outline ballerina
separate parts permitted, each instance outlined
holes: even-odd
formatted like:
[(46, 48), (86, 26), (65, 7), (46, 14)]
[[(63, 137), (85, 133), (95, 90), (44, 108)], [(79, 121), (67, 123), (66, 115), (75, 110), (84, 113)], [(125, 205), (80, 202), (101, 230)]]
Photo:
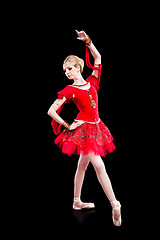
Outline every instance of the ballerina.
[[(73, 209), (78, 210), (86, 208), (93, 208), (95, 207), (94, 203), (86, 203), (81, 201), (81, 192), (85, 174), (89, 161), (92, 164), (96, 172), (97, 177), (112, 207), (112, 215), (114, 226), (120, 226), (122, 221), (121, 218), (121, 204), (116, 198), (108, 175), (106, 171), (104, 163), (101, 157), (103, 157), (108, 153), (112, 153), (115, 149), (114, 140), (108, 128), (99, 117), (98, 104), (98, 92), (101, 74), (101, 56), (89, 37), (84, 31), (76, 31), (78, 36), (77, 39), (82, 40), (86, 45), (86, 63), (88, 67), (93, 69), (92, 75), (85, 79), (82, 76), (84, 65), (84, 60), (74, 55), (68, 56), (64, 61), (63, 66), (64, 72), (68, 79), (73, 80), (73, 84), (67, 86), (62, 90), (58, 92), (58, 97), (48, 110), (48, 115), (52, 117), (52, 125), (54, 133), (58, 135), (54, 142), (61, 148), (63, 153), (71, 156), (73, 154), (80, 155), (74, 180), (74, 192)], [(60, 113), (65, 103), (70, 101), (72, 101), (77, 105), (79, 112), (74, 122), (70, 125), (63, 120), (60, 116)], [(94, 66), (91, 65), (89, 59), (89, 50), (94, 58)], [(62, 124), (66, 129), (61, 132), (60, 128)], [(56, 126), (58, 122), (60, 125)]]

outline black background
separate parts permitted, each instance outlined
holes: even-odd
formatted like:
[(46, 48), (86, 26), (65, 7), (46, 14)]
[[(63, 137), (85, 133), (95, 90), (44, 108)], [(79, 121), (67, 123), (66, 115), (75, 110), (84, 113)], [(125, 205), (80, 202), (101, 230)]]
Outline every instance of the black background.
[[(82, 193), (82, 201), (94, 201), (97, 209), (91, 213), (85, 212), (76, 212), (72, 211), (73, 192), (74, 176), (78, 159), (78, 156), (69, 157), (62, 154), (60, 149), (54, 145), (54, 141), (55, 137), (50, 124), (51, 120), (47, 114), (47, 110), (57, 97), (56, 93), (70, 83), (63, 72), (62, 64), (66, 56), (73, 54), (78, 56), (84, 59), (85, 53), (85, 48), (84, 43), (76, 39), (75, 29), (84, 30), (92, 38), (95, 45), (102, 55), (102, 64), (103, 68), (99, 93), (99, 106), (100, 118), (106, 123), (115, 139), (116, 151), (103, 158), (107, 172), (110, 176), (117, 199), (121, 200), (123, 224), (122, 228), (125, 232), (129, 228), (130, 214), (129, 206), (132, 195), (130, 187), (132, 183), (132, 166), (134, 164), (132, 144), (133, 139), (130, 134), (135, 134), (134, 123), (134, 106), (132, 97), (133, 91), (131, 82), (134, 81), (133, 61), (130, 57), (135, 49), (130, 49), (128, 26), (107, 26), (104, 31), (98, 25), (95, 27), (84, 24), (67, 24), (66, 28), (58, 26), (58, 31), (55, 27), (53, 30), (56, 34), (51, 33), (47, 27), (42, 30), (46, 38), (42, 37), (44, 46), (42, 50), (38, 54), (42, 62), (38, 70), (41, 80), (37, 78), (37, 89), (40, 95), (40, 99), (37, 103), (40, 110), (42, 123), (39, 128), (41, 138), (43, 145), (37, 150), (44, 154), (43, 158), (39, 161), (41, 173), (39, 173), (41, 177), (44, 202), (48, 204), (44, 208), (44, 213), (56, 219), (57, 224), (87, 224), (104, 225), (108, 228), (112, 228), (111, 209), (110, 205), (97, 180), (93, 167), (90, 164), (87, 170)], [(74, 103), (66, 104), (61, 116), (70, 123), (76, 118), (77, 110)], [(83, 75), (85, 79), (92, 71), (85, 66)]]
[[(54, 231), (59, 227), (85, 225), (95, 226), (92, 231), (98, 229), (110, 231), (127, 232), (132, 228), (136, 230), (139, 226), (139, 219), (137, 219), (140, 197), (137, 197), (137, 192), (141, 190), (142, 183), (139, 180), (139, 168), (140, 152), (137, 158), (137, 149), (141, 150), (138, 136), (139, 134), (139, 121), (138, 116), (141, 103), (137, 101), (140, 90), (139, 82), (141, 78), (140, 65), (143, 50), (141, 47), (143, 41), (141, 37), (143, 31), (140, 24), (136, 22), (136, 18), (130, 18), (128, 13), (126, 19), (126, 15), (111, 15), (95, 21), (88, 20), (77, 21), (73, 18), (65, 17), (63, 19), (55, 17), (51, 14), (47, 13), (32, 17), (32, 21), (28, 18), (23, 24), (21, 38), (19, 41), (21, 48), (20, 56), (25, 56), (25, 61), (22, 63), (21, 72), (23, 72), (23, 85), (27, 91), (27, 96), (25, 97), (26, 109), (25, 119), (27, 120), (27, 130), (25, 134), (29, 134), (29, 142), (27, 141), (26, 149), (25, 153), (28, 158), (23, 161), (23, 168), (22, 175), (26, 174), (27, 176), (25, 185), (27, 189), (26, 198), (28, 202), (31, 222), (47, 228)], [(76, 39), (75, 29), (79, 30), (83, 30), (90, 36), (102, 57), (102, 73), (99, 93), (99, 107), (100, 117), (110, 130), (115, 140), (116, 149), (114, 153), (110, 154), (103, 158), (107, 172), (111, 180), (117, 199), (121, 202), (122, 208), (122, 227), (117, 229), (113, 226), (110, 205), (97, 179), (93, 168), (90, 164), (87, 170), (82, 191), (82, 200), (95, 202), (96, 207), (95, 211), (84, 211), (76, 212), (72, 210), (74, 179), (78, 156), (70, 157), (62, 154), (60, 149), (54, 144), (55, 137), (52, 131), (51, 124), (51, 119), (47, 114), (48, 109), (57, 97), (57, 93), (71, 82), (64, 76), (62, 65), (66, 56), (73, 54), (85, 59), (85, 47), (84, 43)], [(73, 121), (77, 113), (77, 109), (73, 102), (65, 105), (61, 116), (70, 123)], [(85, 79), (91, 74), (92, 70), (85, 65), (83, 76)], [(93, 60), (90, 54), (91, 64)]]

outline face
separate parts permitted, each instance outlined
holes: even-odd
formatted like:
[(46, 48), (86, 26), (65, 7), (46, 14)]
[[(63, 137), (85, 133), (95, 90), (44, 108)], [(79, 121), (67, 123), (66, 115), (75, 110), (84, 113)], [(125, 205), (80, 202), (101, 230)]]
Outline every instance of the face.
[(75, 79), (79, 73), (80, 71), (80, 67), (78, 66), (76, 67), (70, 64), (66, 63), (63, 65), (63, 69), (65, 73), (65, 74), (68, 78), (69, 79)]

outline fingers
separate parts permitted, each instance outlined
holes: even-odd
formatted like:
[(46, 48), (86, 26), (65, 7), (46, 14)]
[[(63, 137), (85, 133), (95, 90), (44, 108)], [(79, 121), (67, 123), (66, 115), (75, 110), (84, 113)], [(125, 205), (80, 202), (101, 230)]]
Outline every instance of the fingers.
[(82, 31), (75, 30), (78, 35), (83, 33), (84, 35), (85, 33), (82, 29)]
[(78, 35), (80, 33), (76, 30), (75, 30)]
[(82, 31), (75, 30), (77, 34), (78, 35), (82, 33)]
[(82, 31), (84, 30), (81, 31), (75, 30), (77, 34), (84, 32)]
[(78, 127), (84, 123), (83, 121), (78, 121), (80, 122), (74, 122), (71, 124), (69, 129), (72, 130), (76, 129)]

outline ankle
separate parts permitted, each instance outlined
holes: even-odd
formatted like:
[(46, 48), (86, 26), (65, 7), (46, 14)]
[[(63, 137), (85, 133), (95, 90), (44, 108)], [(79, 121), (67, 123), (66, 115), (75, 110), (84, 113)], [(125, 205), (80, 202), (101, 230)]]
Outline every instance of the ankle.
[(121, 206), (120, 202), (115, 199), (114, 201), (110, 202), (113, 209), (114, 208), (120, 208)]
[(74, 197), (74, 202), (81, 202), (81, 201), (80, 197)]

